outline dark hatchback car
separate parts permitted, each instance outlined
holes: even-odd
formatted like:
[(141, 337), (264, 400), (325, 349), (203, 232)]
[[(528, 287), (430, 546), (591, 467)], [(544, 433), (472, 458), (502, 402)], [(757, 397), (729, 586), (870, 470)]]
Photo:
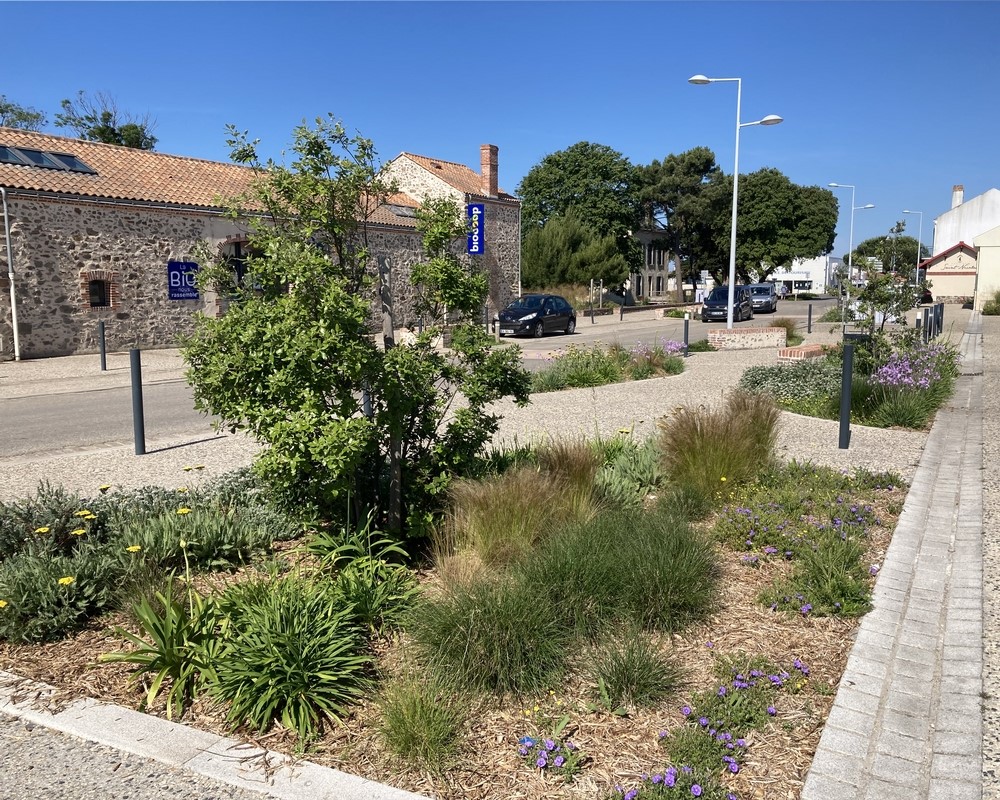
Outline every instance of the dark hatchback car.
[[(703, 301), (701, 313), (701, 318), (703, 322), (728, 320), (728, 308), (729, 286), (716, 286)], [(734, 286), (733, 315), (734, 321), (739, 321), (753, 319), (753, 305), (750, 290), (744, 286)]]
[(526, 294), (511, 302), (498, 316), (500, 336), (527, 334), (540, 337), (547, 333), (555, 332), (574, 333), (576, 325), (576, 313), (570, 304), (561, 296), (544, 294)]

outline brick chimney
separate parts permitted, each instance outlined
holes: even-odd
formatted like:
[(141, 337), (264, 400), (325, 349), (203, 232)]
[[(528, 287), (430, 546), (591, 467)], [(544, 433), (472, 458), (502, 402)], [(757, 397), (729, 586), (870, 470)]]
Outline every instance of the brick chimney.
[(484, 144), (481, 148), (481, 188), (482, 194), (491, 197), (498, 197), (498, 148), (496, 145)]
[(951, 209), (954, 209), (964, 202), (964, 185), (953, 185)]

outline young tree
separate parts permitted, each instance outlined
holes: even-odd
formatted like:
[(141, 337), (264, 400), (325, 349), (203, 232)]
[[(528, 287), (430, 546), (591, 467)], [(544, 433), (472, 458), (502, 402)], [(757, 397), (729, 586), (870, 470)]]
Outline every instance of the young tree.
[(612, 237), (617, 244), (617, 249), (631, 266), (639, 266), (640, 248), (630, 235), (637, 230), (642, 217), (638, 193), (638, 173), (633, 165), (620, 153), (607, 146), (583, 141), (575, 144), (565, 150), (548, 155), (528, 172), (517, 188), (522, 201), (522, 237), (526, 237), (531, 230), (542, 227), (553, 217), (564, 216), (572, 211), (581, 222), (600, 237)]
[[(526, 403), (530, 381), (514, 348), (495, 349), (479, 326), (457, 325), (450, 354), (434, 348), (434, 328), (400, 345), (387, 335), (381, 347), (375, 335), (373, 266), (368, 244), (368, 220), (395, 188), (383, 179), (371, 141), (348, 133), (332, 116), (295, 129), (291, 167), (258, 160), (256, 142), (230, 128), (233, 161), (252, 167), (258, 175), (251, 191), (234, 201), (230, 215), (251, 227), (250, 253), (242, 282), (235, 285), (229, 265), (220, 260), (204, 269), (203, 282), (234, 293), (236, 299), (221, 318), (202, 316), (182, 347), (197, 408), (219, 416), (229, 430), (244, 430), (266, 445), (254, 466), (288, 505), (331, 520), (362, 519), (371, 508), (389, 530), (420, 530), (440, 508), (452, 475), (473, 473), (480, 463), (481, 449), (497, 429), (499, 420), (486, 406), (505, 395)], [(457, 266), (452, 247), (465, 230), (457, 207), (434, 201), (419, 216), (428, 261), (413, 270), (424, 302), (433, 305), (447, 301), (449, 312), (461, 316), (481, 307), (487, 289), (481, 275)]]
[[(902, 235), (904, 222), (900, 221), (885, 235), (871, 237), (859, 243), (853, 251), (853, 265), (863, 267), (871, 259), (876, 260), (884, 271), (893, 271), (906, 275), (913, 276), (917, 263), (918, 241), (913, 237)], [(928, 248), (920, 244), (920, 261), (930, 256)], [(844, 255), (845, 262), (849, 256)]]
[(0, 94), (0, 126), (9, 127), (32, 131), (40, 131), (47, 123), (46, 115), (42, 112), (28, 106), (21, 106), (7, 99), (4, 94)]
[(101, 92), (96, 93), (93, 99), (89, 98), (84, 91), (80, 89), (75, 100), (65, 99), (61, 102), (62, 112), (56, 114), (55, 126), (70, 128), (82, 139), (146, 150), (153, 150), (158, 139), (151, 134), (155, 125), (148, 114), (138, 118), (120, 111), (114, 98)]

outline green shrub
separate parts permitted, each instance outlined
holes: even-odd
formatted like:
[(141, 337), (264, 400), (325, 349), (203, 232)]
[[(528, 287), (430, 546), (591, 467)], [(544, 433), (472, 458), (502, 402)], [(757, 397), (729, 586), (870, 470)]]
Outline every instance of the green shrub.
[(565, 353), (553, 359), (550, 366), (532, 375), (531, 392), (555, 391), (566, 388), (577, 388), (599, 386), (622, 381), (623, 362), (619, 354), (596, 345), (590, 348), (570, 346)]
[(117, 587), (126, 570), (127, 561), (92, 544), (82, 543), (72, 555), (52, 555), (23, 552), (4, 561), (0, 566), (0, 638), (16, 642), (41, 642), (59, 638), (113, 604)]
[(688, 351), (690, 353), (706, 353), (715, 352), (715, 348), (711, 346), (711, 345), (707, 339), (702, 339), (689, 342)]
[(550, 687), (564, 673), (573, 631), (562, 620), (560, 610), (523, 580), (509, 579), (495, 580), (481, 577), (419, 604), (411, 615), (407, 628), (424, 660), (440, 682), (469, 690), (496, 693), (537, 693)]
[(106, 521), (103, 515), (91, 510), (80, 495), (42, 481), (33, 497), (8, 503), (0, 503), (0, 563), (21, 552), (31, 552), (37, 555), (71, 555), (82, 540), (103, 540), (105, 533)]
[(226, 619), (225, 643), (215, 660), (215, 679), (211, 687), (212, 694), (228, 704), (228, 720), (237, 725), (247, 724), (259, 731), (265, 731), (275, 720), (296, 733), (301, 748), (317, 735), (326, 719), (340, 720), (369, 685), (368, 666), (371, 661), (360, 630), (354, 622), (351, 608), (344, 605), (336, 585), (319, 577), (292, 573), (272, 581), (254, 581), (231, 586), (219, 599), (219, 606)]
[(812, 400), (825, 401), (833, 394), (839, 392), (841, 384), (841, 367), (832, 359), (805, 359), (794, 363), (769, 366), (754, 366), (745, 370), (739, 382), (739, 387), (748, 391), (765, 392), (771, 395), (783, 405)]
[(767, 395), (739, 391), (731, 393), (723, 407), (715, 410), (689, 406), (678, 409), (673, 416), (660, 421), (659, 443), (665, 471), (673, 482), (690, 485), (710, 499), (723, 489), (752, 478), (772, 463), (779, 411), (773, 400)]
[(938, 406), (934, 397), (923, 393), (897, 390), (886, 392), (879, 402), (864, 414), (863, 419), (864, 423), (878, 427), (903, 427), (913, 429), (922, 429), (927, 427)]
[(380, 713), (379, 731), (388, 749), (414, 768), (428, 771), (435, 774), (442, 772), (458, 751), (461, 743), (461, 731), (468, 714), (465, 704), (433, 678), (423, 678), (412, 675), (406, 675), (391, 682), (384, 687), (377, 700)]
[(591, 680), (596, 684), (595, 696), (606, 708), (629, 707), (647, 708), (654, 705), (674, 692), (680, 684), (680, 669), (672, 659), (662, 653), (655, 643), (639, 631), (633, 631), (623, 636), (607, 638), (592, 654), (589, 672)]
[(615, 437), (614, 441), (622, 443), (620, 447), (605, 450), (606, 455), (603, 465), (595, 477), (596, 489), (608, 505), (619, 508), (640, 506), (648, 495), (657, 489), (664, 477), (660, 463), (660, 455), (655, 439), (651, 437), (639, 445), (629, 437)]

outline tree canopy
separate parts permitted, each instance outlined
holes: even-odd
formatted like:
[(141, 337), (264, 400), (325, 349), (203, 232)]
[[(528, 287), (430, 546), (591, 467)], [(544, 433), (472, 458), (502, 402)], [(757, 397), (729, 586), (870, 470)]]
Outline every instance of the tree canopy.
[(5, 95), (0, 94), (0, 126), (9, 127), (33, 131), (40, 131), (48, 123), (45, 113), (29, 106), (22, 106), (7, 99)]
[[(906, 221), (899, 221), (885, 234), (866, 239), (859, 243), (851, 253), (843, 255), (845, 264), (851, 254), (854, 268), (864, 268), (871, 258), (876, 260), (885, 272), (895, 272), (912, 275), (917, 265), (918, 242), (914, 237), (902, 235)], [(920, 261), (930, 256), (928, 248), (920, 244)]]
[[(776, 168), (765, 168), (741, 177), (738, 204), (737, 237), (737, 270), (742, 280), (763, 281), (778, 268), (790, 265), (796, 259), (808, 259), (827, 254), (833, 249), (838, 211), (837, 199), (831, 191), (816, 186), (808, 187), (795, 184)], [(730, 225), (725, 224), (725, 235), (729, 237)]]
[(146, 150), (154, 150), (158, 138), (152, 135), (154, 124), (148, 115), (139, 117), (120, 111), (114, 98), (102, 92), (96, 93), (92, 99), (81, 89), (75, 100), (65, 99), (61, 102), (62, 112), (56, 114), (54, 125), (71, 129), (77, 137), (82, 139)]
[(638, 249), (629, 232), (637, 230), (642, 218), (637, 189), (638, 172), (628, 159), (608, 146), (583, 141), (555, 153), (549, 154), (524, 177), (517, 190), (522, 202), (522, 229), (524, 237), (534, 229), (544, 227), (551, 219), (573, 213), (578, 220), (600, 238), (613, 237), (619, 251), (630, 264), (638, 265)]

